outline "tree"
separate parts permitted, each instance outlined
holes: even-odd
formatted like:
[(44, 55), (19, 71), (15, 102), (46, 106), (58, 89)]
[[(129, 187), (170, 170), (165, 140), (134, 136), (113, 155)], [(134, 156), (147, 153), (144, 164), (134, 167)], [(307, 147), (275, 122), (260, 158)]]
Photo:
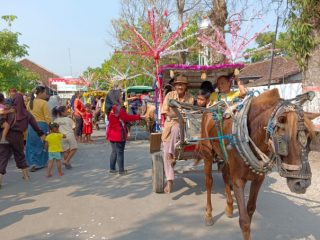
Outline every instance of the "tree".
[(36, 82), (35, 80), (37, 76), (33, 73), (30, 72), (21, 66), (17, 61), (18, 58), (22, 58), (28, 54), (27, 49), (27, 45), (23, 44), (19, 44), (19, 39), (20, 33), (16, 32), (12, 32), (10, 29), (12, 22), (18, 17), (9, 15), (11, 16), (2, 16), (2, 18), (7, 24), (7, 28), (2, 29), (0, 32), (0, 91), (5, 91), (13, 87), (23, 92), (31, 90), (35, 86)]
[(320, 0), (292, 0), (288, 1), (289, 7), (289, 13), (285, 22), (286, 26), (288, 27), (289, 39), (289, 48), (296, 58), (300, 65), (304, 73), (303, 88), (304, 91), (312, 90), (316, 92), (317, 99), (307, 105), (307, 110), (315, 112), (320, 112), (320, 61)]
[[(271, 50), (273, 46), (272, 45), (275, 34), (274, 32), (267, 32), (263, 33), (260, 33), (256, 39), (255, 42), (258, 46), (254, 48), (250, 48), (245, 51), (245, 58), (246, 60), (250, 60), (251, 63), (256, 62), (271, 58)], [(288, 48), (289, 43), (288, 34), (285, 32), (281, 33), (280, 32), (278, 39), (276, 40), (275, 47), (275, 55), (280, 55), (291, 56), (292, 54)]]
[[(223, 33), (227, 22), (228, 15), (227, 4), (226, 0), (212, 0), (211, 2), (212, 6), (211, 10), (210, 10), (208, 15), (212, 25), (212, 29), (210, 30), (209, 28), (209, 31), (213, 31), (214, 28), (216, 28), (221, 32)], [(211, 62), (212, 64), (216, 63), (220, 63), (224, 61), (225, 57), (221, 54), (220, 54), (213, 50), (211, 58)]]

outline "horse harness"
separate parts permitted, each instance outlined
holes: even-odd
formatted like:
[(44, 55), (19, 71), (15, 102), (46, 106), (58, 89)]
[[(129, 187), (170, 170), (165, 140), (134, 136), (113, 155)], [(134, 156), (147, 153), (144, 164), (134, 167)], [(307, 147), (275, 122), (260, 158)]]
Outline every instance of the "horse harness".
[[(311, 173), (310, 166), (308, 160), (308, 153), (307, 148), (308, 140), (306, 134), (307, 129), (304, 123), (304, 113), (302, 107), (287, 100), (282, 100), (276, 107), (272, 113), (267, 126), (266, 131), (267, 132), (265, 141), (269, 146), (270, 151), (271, 149), (271, 159), (277, 163), (280, 175), (280, 176), (288, 178), (309, 179), (311, 178)], [(279, 122), (279, 117), (283, 114), (290, 112), (296, 112), (298, 117), (297, 135), (300, 146), (300, 151), (301, 165), (293, 165), (282, 162), (281, 157), (287, 157), (289, 153), (288, 150), (288, 136), (282, 134), (278, 134), (278, 129), (284, 129), (285, 127), (283, 123)]]
[[(304, 113), (301, 106), (301, 99), (306, 98), (305, 94), (297, 96), (296, 98), (289, 100), (281, 100), (273, 111), (269, 120), (266, 130), (266, 138), (265, 142), (269, 145), (270, 153), (268, 156), (259, 150), (250, 137), (247, 126), (247, 117), (250, 107), (253, 95), (254, 94), (249, 94), (243, 101), (239, 107), (239, 111), (233, 116), (233, 123), (232, 132), (234, 136), (234, 144), (240, 155), (252, 171), (253, 172), (262, 175), (270, 171), (276, 162), (279, 169), (279, 173), (283, 177), (303, 179), (310, 179), (311, 175), (310, 164), (309, 166), (307, 148), (308, 140), (305, 132), (307, 129), (304, 123)], [(300, 151), (301, 165), (293, 165), (282, 162), (282, 157), (288, 156), (288, 136), (282, 134), (278, 134), (278, 129), (284, 129), (285, 125), (279, 121), (279, 117), (285, 112), (296, 112), (298, 116), (298, 141), (301, 146)], [(292, 103), (296, 100), (299, 104)]]

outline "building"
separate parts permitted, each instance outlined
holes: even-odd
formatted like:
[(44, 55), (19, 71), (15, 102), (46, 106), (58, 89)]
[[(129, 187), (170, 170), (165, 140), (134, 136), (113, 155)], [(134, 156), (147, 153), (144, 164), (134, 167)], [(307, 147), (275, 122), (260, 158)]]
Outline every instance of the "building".
[[(298, 64), (295, 60), (288, 58), (283, 57), (279, 56), (274, 58), (273, 66), (272, 68), (271, 85), (283, 84), (294, 83), (301, 83), (303, 78), (302, 72), (299, 68)], [(244, 67), (241, 71), (240, 77), (241, 79), (247, 87), (266, 86), (268, 85), (271, 60), (269, 59), (263, 61), (249, 64)]]
[[(274, 59), (270, 84), (270, 89), (278, 88), (281, 96), (286, 99), (292, 98), (297, 95), (302, 93), (302, 84), (303, 76), (302, 72), (299, 68), (298, 64), (294, 59), (287, 58), (280, 56), (274, 57)], [(248, 89), (257, 90), (261, 92), (268, 88), (270, 67), (271, 61), (270, 59), (259, 62), (253, 63), (247, 65), (242, 69), (239, 77), (243, 82)]]
[(26, 58), (19, 62), (21, 65), (30, 71), (35, 73), (39, 76), (38, 83), (46, 87), (48, 91), (49, 94), (55, 94), (57, 93), (57, 89), (56, 85), (52, 85), (49, 83), (49, 79), (52, 78), (60, 78), (60, 76), (35, 63), (30, 60)]

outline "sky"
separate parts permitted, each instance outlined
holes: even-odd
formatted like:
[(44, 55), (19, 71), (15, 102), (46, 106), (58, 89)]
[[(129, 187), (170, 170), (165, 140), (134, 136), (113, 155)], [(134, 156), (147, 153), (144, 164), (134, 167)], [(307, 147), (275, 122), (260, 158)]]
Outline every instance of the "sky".
[[(27, 58), (49, 70), (61, 76), (69, 76), (78, 77), (88, 66), (95, 67), (100, 66), (104, 60), (109, 58), (113, 51), (106, 43), (112, 39), (109, 33), (111, 26), (111, 19), (117, 18), (120, 12), (120, 6), (119, 1), (115, 0), (12, 0), (0, 0), (0, 16), (7, 15), (15, 15), (18, 17), (13, 24), (12, 31), (16, 31), (21, 33), (19, 40), (21, 44), (25, 44), (29, 46)], [(0, 21), (0, 29), (4, 28), (4, 22)]]
[[(20, 42), (29, 46), (27, 58), (49, 70), (61, 76), (69, 76), (78, 77), (85, 70), (89, 67), (97, 67), (101, 65), (105, 59), (109, 59), (113, 51), (107, 43), (113, 40), (110, 34), (111, 26), (111, 20), (119, 17), (120, 11), (120, 0), (14, 0), (0, 0), (0, 16), (7, 15), (15, 15), (19, 18), (13, 22), (12, 31), (16, 31), (21, 33)], [(275, 14), (272, 11), (264, 16), (264, 21), (254, 24), (251, 37), (256, 32), (260, 31), (266, 24), (270, 24), (268, 31), (274, 31), (276, 20)], [(0, 27), (1, 30), (4, 23), (2, 20)], [(254, 5), (257, 0), (250, 0)]]

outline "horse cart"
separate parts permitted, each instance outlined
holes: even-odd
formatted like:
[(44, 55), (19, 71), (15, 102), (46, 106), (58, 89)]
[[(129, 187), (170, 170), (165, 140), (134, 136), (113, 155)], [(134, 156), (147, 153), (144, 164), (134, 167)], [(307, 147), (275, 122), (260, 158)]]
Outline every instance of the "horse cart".
[[(180, 133), (180, 139), (176, 144), (176, 148), (174, 156), (176, 161), (182, 161), (199, 159), (199, 155), (196, 149), (197, 142), (200, 137), (200, 129), (201, 119), (204, 111), (208, 111), (208, 109), (172, 100), (168, 103), (176, 114), (176, 119), (179, 123)], [(166, 65), (161, 68), (161, 73), (163, 82), (165, 87), (172, 75), (182, 74), (188, 78), (188, 92), (195, 93), (203, 81), (209, 81), (213, 84), (215, 84), (217, 77), (224, 75), (231, 75), (236, 68), (242, 68), (243, 64), (218, 64), (220, 65), (206, 66), (197, 66), (175, 65)], [(150, 134), (150, 152), (152, 156), (152, 181), (153, 191), (157, 193), (162, 193), (165, 185), (165, 179), (163, 157), (161, 149), (161, 132)]]

